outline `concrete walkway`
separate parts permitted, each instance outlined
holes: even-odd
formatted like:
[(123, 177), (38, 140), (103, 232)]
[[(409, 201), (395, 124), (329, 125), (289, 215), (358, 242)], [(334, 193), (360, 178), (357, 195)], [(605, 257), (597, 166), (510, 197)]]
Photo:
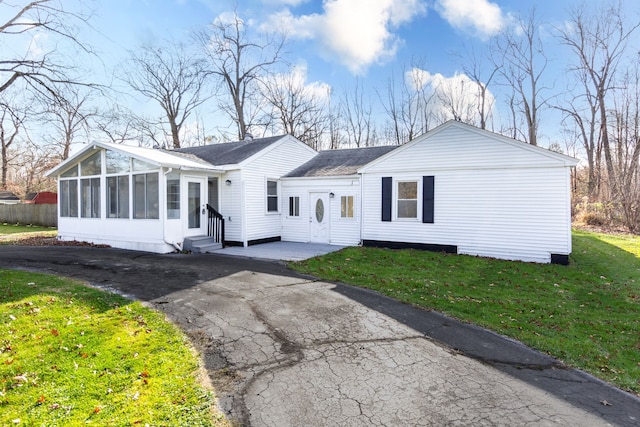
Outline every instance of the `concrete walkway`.
[(640, 399), (504, 337), (435, 313), (408, 306), (367, 290), (319, 281), (290, 272), (280, 263), (222, 255), (160, 255), (112, 249), (0, 246), (0, 266), (42, 271), (74, 277), (146, 302), (158, 309), (183, 328), (200, 351), (224, 412), (241, 426), (603, 426), (610, 425), (633, 426), (640, 424)]
[(215, 251), (215, 253), (221, 254), (269, 260), (296, 261), (300, 261), (339, 250), (346, 246), (341, 246), (325, 244), (310, 243), (283, 242), (279, 241), (245, 247), (231, 246)]

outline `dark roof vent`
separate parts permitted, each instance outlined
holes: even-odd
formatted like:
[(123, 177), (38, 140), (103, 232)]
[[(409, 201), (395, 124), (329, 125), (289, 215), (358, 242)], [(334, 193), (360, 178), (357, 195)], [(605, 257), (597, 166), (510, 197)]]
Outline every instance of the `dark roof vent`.
[(244, 141), (253, 141), (253, 136), (250, 132), (246, 132), (244, 137)]

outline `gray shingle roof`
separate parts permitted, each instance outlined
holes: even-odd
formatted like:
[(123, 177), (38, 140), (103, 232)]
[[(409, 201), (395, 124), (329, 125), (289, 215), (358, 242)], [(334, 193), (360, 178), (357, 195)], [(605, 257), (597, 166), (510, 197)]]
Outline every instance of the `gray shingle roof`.
[(4, 190), (0, 190), (0, 200), (19, 200), (19, 197), (18, 197), (13, 193), (10, 191)]
[(399, 146), (385, 146), (335, 150), (329, 150), (323, 151), (307, 162), (289, 173), (285, 177), (339, 176), (352, 175), (356, 174), (358, 169), (376, 159), (398, 147)]
[(170, 152), (178, 154), (181, 153), (195, 156), (215, 166), (237, 164), (266, 148), (284, 137), (283, 135), (263, 138), (258, 138), (248, 141), (241, 141), (208, 145), (204, 146), (182, 148)]

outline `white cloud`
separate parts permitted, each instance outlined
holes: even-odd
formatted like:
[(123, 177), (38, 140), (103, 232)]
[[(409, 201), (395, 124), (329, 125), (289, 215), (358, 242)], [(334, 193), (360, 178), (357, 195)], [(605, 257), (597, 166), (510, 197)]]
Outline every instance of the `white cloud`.
[[(476, 123), (479, 118), (479, 112), (482, 100), (479, 85), (464, 73), (455, 73), (452, 77), (447, 77), (439, 73), (433, 74), (427, 71), (415, 67), (405, 73), (406, 84), (415, 91), (423, 90), (431, 94), (428, 108), (434, 117), (440, 122), (456, 118), (468, 123)], [(495, 96), (487, 89), (485, 96), (485, 114), (491, 117), (495, 106)]]
[(393, 56), (401, 40), (393, 31), (399, 26), (410, 21), (427, 10), (422, 0), (326, 0), (323, 4), (323, 13), (295, 16), (289, 10), (285, 10), (271, 16), (268, 24), (273, 28), (277, 25), (287, 30), (289, 36), (317, 40), (321, 48), (321, 54), (330, 59), (335, 59), (347, 66), (353, 74), (362, 74), (371, 64), (381, 62)]
[(450, 23), (453, 27), (463, 30), (469, 30), (478, 36), (484, 38), (494, 35), (500, 31), (506, 23), (502, 11), (498, 5), (487, 0), (437, 0), (435, 7), (439, 14)]
[(268, 79), (269, 83), (284, 89), (285, 92), (294, 92), (298, 94), (302, 94), (317, 102), (329, 102), (331, 91), (331, 86), (324, 82), (319, 81), (313, 82), (307, 82), (307, 64), (300, 64), (293, 67), (289, 73), (285, 74), (277, 74), (272, 76)]

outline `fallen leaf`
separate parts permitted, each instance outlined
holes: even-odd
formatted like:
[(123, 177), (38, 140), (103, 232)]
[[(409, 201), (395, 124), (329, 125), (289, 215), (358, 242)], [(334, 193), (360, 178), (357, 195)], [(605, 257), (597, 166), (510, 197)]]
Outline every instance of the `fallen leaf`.
[(611, 406), (613, 405), (606, 400), (602, 400), (600, 403), (604, 406)]
[(45, 401), (45, 397), (46, 396), (42, 395), (38, 398), (38, 401), (36, 401), (40, 404), (44, 402)]
[(59, 333), (57, 329), (52, 329), (51, 332), (52, 335), (57, 336), (59, 335)]
[(95, 407), (93, 411), (93, 413), (97, 414), (98, 413), (102, 410), (101, 409), (100, 407)]

